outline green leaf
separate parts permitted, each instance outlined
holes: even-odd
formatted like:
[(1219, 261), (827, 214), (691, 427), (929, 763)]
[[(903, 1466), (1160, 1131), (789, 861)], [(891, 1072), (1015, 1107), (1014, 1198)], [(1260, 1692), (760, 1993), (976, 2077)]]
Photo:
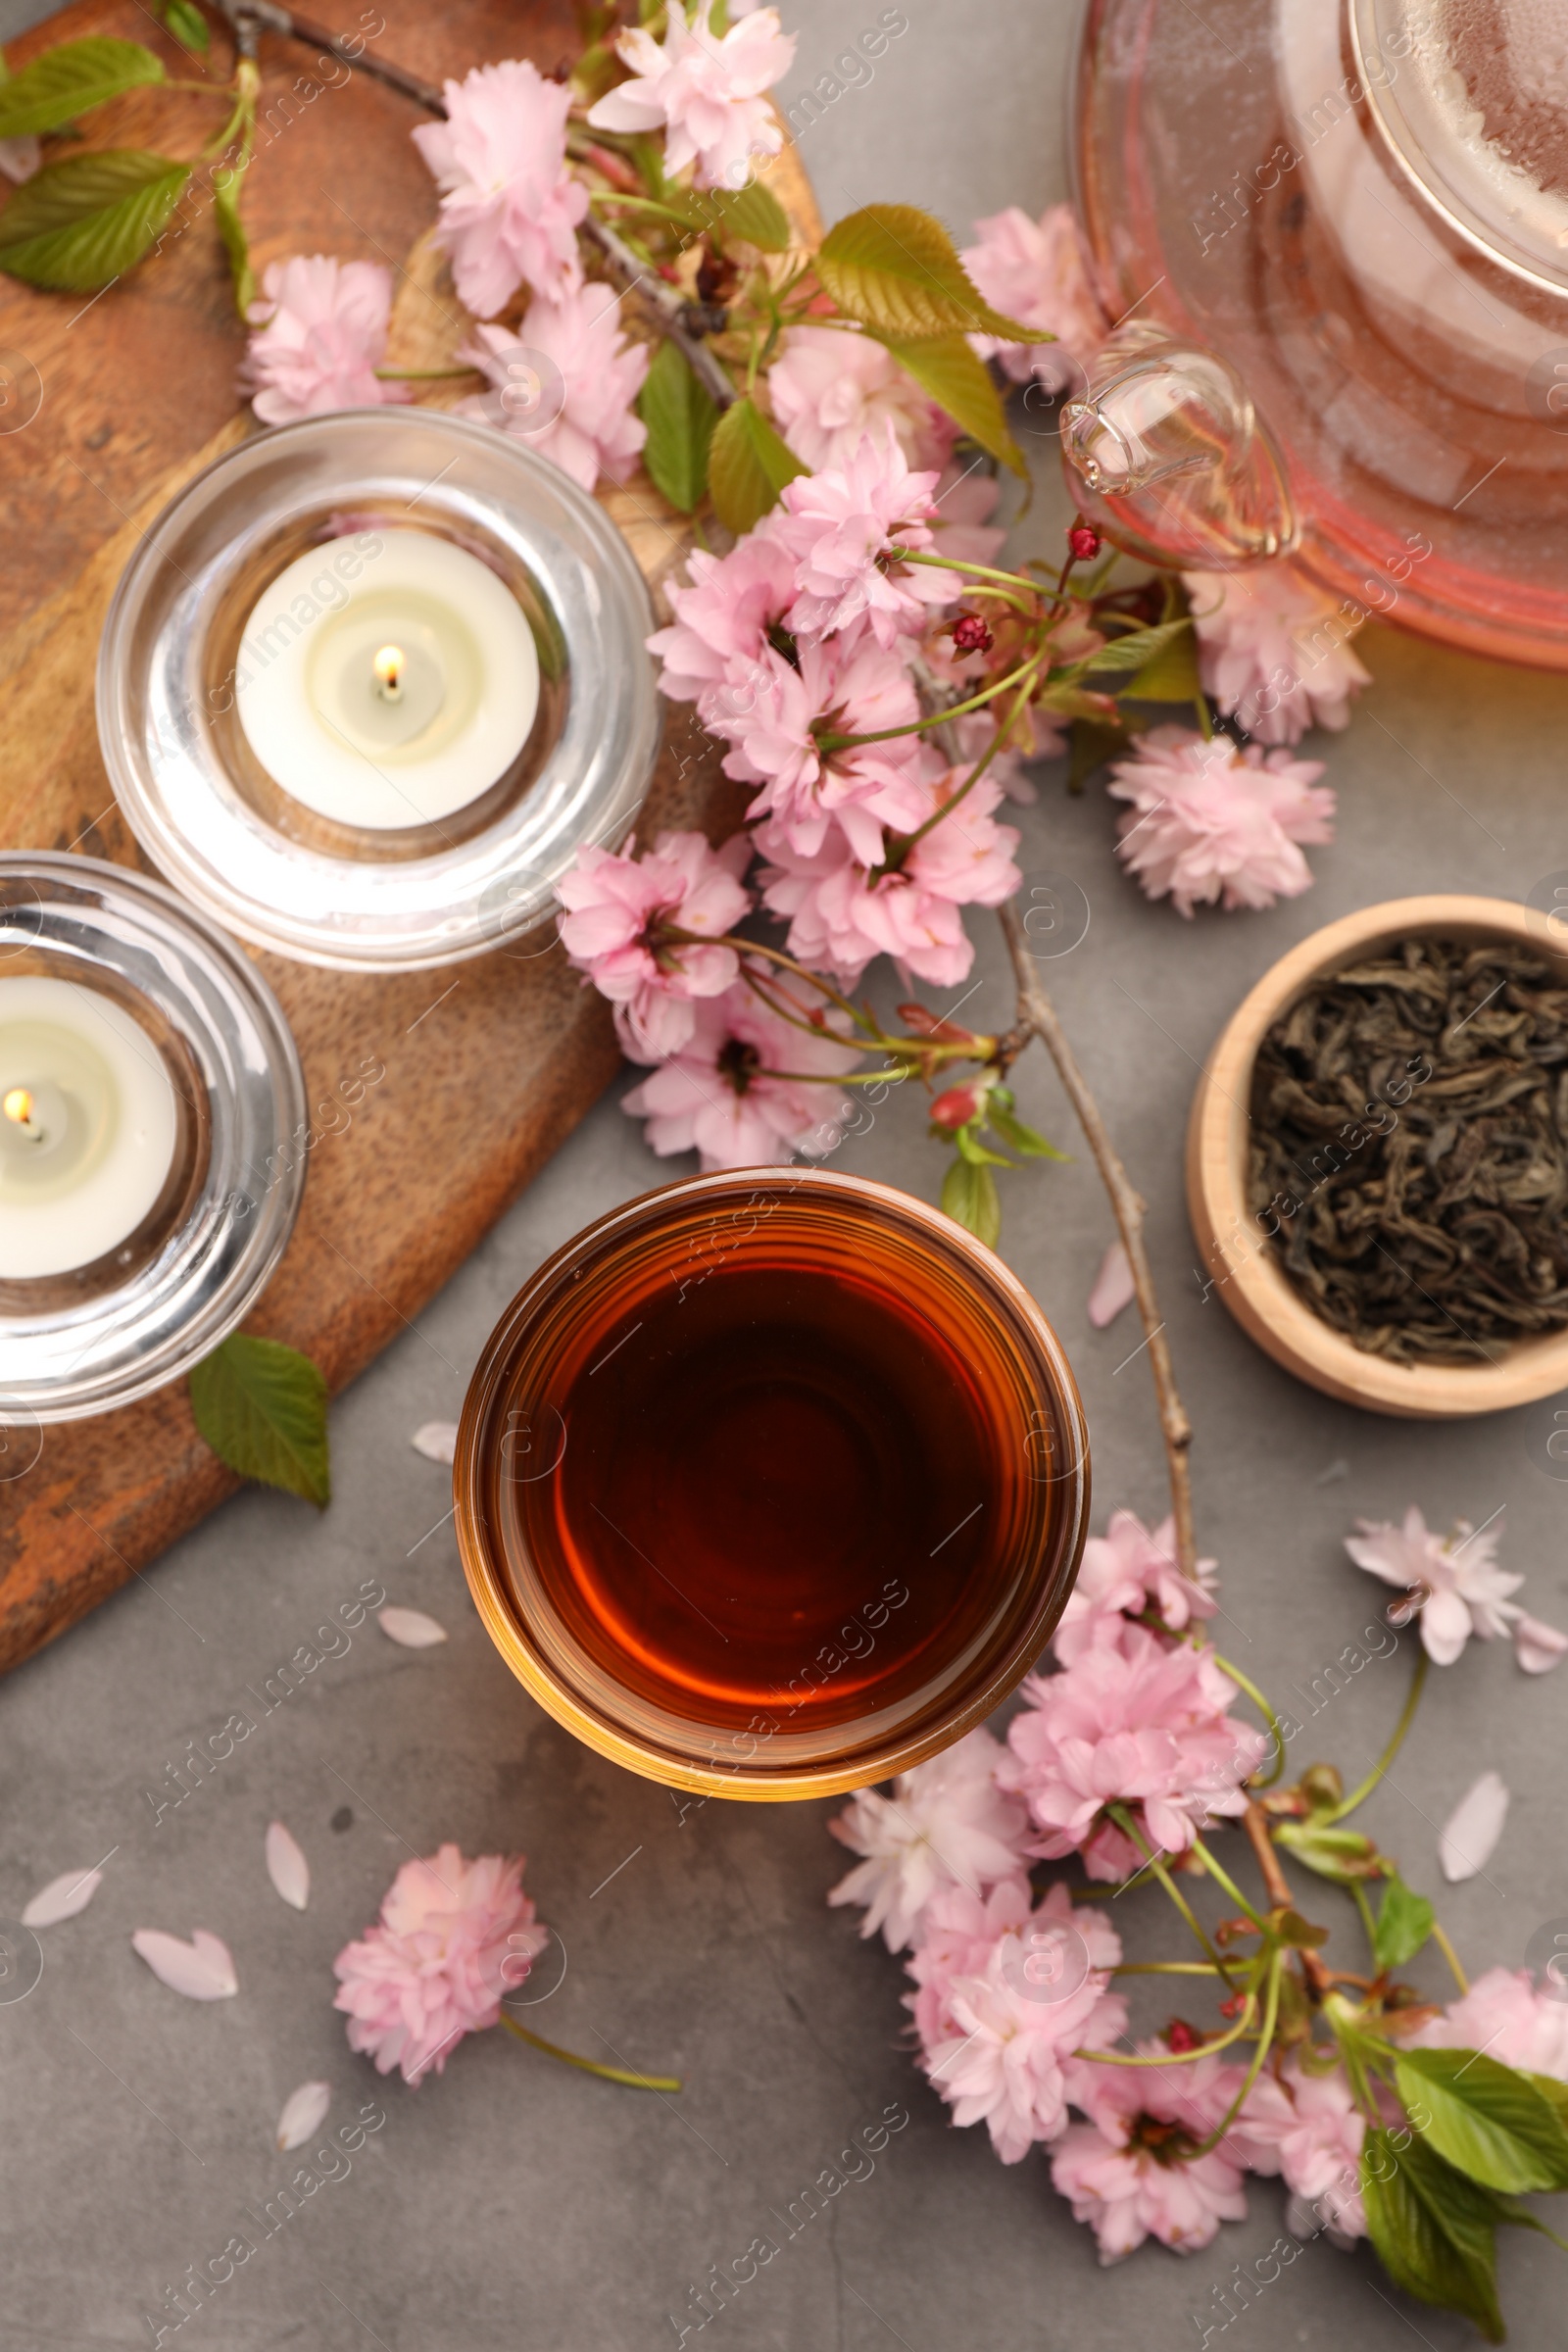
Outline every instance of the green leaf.
[(193, 54), (205, 55), (210, 48), (211, 34), (207, 22), (190, 0), (166, 0), (163, 15), (167, 28), (181, 45)]
[(1496, 2296), (1494, 2212), (1492, 2200), (1414, 2137), (1400, 2150), (1388, 2130), (1368, 2132), (1362, 2157), (1362, 2190), (1370, 2238), (1394, 2284), (1419, 2300), (1454, 2310), (1469, 2319), (1488, 2342), (1501, 2343), (1505, 2333)]
[(156, 55), (138, 43), (105, 36), (97, 36), (48, 49), (0, 87), (0, 138), (43, 134), (75, 120), (82, 112), (139, 85), (163, 82), (166, 72)]
[(652, 481), (672, 506), (689, 514), (699, 506), (707, 486), (710, 444), (719, 413), (716, 405), (675, 343), (662, 341), (636, 404), (649, 432), (642, 459)]
[(1454, 2048), (1400, 2051), (1396, 2060), (1396, 2084), (1400, 2100), (1411, 2114), (1430, 2111), (1423, 2131), (1429, 2146), (1469, 2179), (1507, 2195), (1568, 2187), (1568, 2132), (1557, 2110), (1522, 2073), (1484, 2054)]
[(1180, 620), (1166, 625), (1172, 632), (1166, 641), (1120, 691), (1124, 698), (1160, 703), (1192, 703), (1202, 694), (1198, 664), (1196, 633), (1190, 621)]
[(190, 1373), (189, 1388), (197, 1428), (208, 1445), (229, 1468), (248, 1478), (284, 1489), (323, 1507), (330, 1500), (330, 1472), (326, 1415), (327, 1392), (321, 1373), (310, 1358), (283, 1344), (236, 1333)]
[(975, 443), (1021, 476), (1028, 472), (1023, 457), (1007, 426), (1002, 398), (988, 368), (973, 351), (964, 333), (956, 330), (944, 335), (910, 340), (880, 333), (869, 330)]
[(1527, 2079), (1548, 2101), (1568, 2129), (1568, 2083), (1546, 2076), (1531, 2073)]
[(946, 229), (934, 217), (912, 206), (869, 205), (832, 227), (815, 257), (818, 281), (844, 315), (900, 339), (932, 338), (950, 333), (985, 331), (1010, 341), (1032, 343), (1043, 339), (1037, 331), (993, 310), (971, 281)]
[(994, 1248), (1000, 1236), (1002, 1219), (1000, 1199), (992, 1169), (959, 1156), (949, 1170), (942, 1187), (941, 1206), (949, 1216), (974, 1234), (985, 1245)]
[(1406, 1887), (1396, 1872), (1390, 1872), (1380, 1905), (1372, 1949), (1380, 1973), (1404, 1966), (1416, 1955), (1430, 1936), (1435, 1920), (1433, 1903)]
[(1285, 1908), (1272, 1915), (1271, 1925), (1280, 1941), (1294, 1948), (1315, 1949), (1328, 1939), (1329, 1931), (1306, 1921), (1299, 1913), (1291, 1908)]
[(998, 1103), (994, 1095), (987, 1108), (990, 1123), (1007, 1144), (1025, 1156), (1044, 1157), (1064, 1162), (1070, 1157), (1021, 1121), (1008, 1109)]
[(1185, 618), (1170, 622), (1137, 629), (1109, 641), (1083, 663), (1084, 675), (1094, 677), (1125, 673), (1145, 673), (1166, 651), (1177, 638), (1192, 634), (1192, 623)]
[(110, 150), (85, 154), (46, 167), (17, 190), (0, 213), (0, 270), (38, 287), (81, 292), (98, 290), (128, 270), (148, 249), (172, 211), (191, 174), (188, 166), (146, 151)]
[(688, 211), (696, 226), (724, 235), (738, 237), (765, 252), (783, 252), (792, 241), (789, 219), (774, 194), (760, 181), (754, 180), (740, 190), (685, 190), (678, 200), (682, 209)]
[(250, 262), (247, 236), (239, 213), (240, 173), (227, 166), (214, 171), (212, 179), (217, 224), (229, 263), (236, 309), (242, 320), (248, 320), (250, 309), (257, 297), (257, 282)]
[(953, 1141), (963, 1159), (975, 1167), (994, 1166), (1010, 1167), (1015, 1164), (1002, 1155), (988, 1149), (980, 1138), (981, 1120), (976, 1120), (953, 1131)]
[(774, 506), (783, 487), (806, 469), (750, 397), (741, 398), (722, 414), (714, 427), (709, 452), (709, 481), (717, 519), (737, 536), (749, 530)]

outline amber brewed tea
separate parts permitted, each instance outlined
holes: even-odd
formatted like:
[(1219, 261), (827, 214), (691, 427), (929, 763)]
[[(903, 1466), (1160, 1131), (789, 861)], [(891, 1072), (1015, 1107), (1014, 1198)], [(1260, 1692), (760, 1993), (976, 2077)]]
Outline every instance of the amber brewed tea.
[(1078, 1404), (1050, 1328), (1005, 1269), (940, 1214), (886, 1189), (821, 1172), (757, 1173), (676, 1186), (617, 1212), (536, 1277), (494, 1339), (465, 1414), (458, 1491), (476, 1506), (463, 1541), (471, 1583), (503, 1648), (539, 1696), (597, 1745), (662, 1777), (730, 1782), (732, 1793), (800, 1793), (773, 1786), (877, 1744), (936, 1746), (991, 1707), (1037, 1654), (1066, 1594), (1080, 1541), (1087, 1483)]

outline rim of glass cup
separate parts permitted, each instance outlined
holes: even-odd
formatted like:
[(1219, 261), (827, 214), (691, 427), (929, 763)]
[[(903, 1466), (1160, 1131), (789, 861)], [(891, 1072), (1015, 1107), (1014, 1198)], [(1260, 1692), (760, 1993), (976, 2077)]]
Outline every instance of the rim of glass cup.
[(98, 1283), (80, 1300), (61, 1302), (64, 1277), (39, 1281), (37, 1306), (26, 1303), (29, 1282), (10, 1282), (0, 1319), (0, 1427), (65, 1422), (128, 1403), (177, 1379), (238, 1326), (272, 1275), (294, 1228), (305, 1180), (306, 1155), (291, 1156), (291, 1142), (307, 1124), (307, 1097), (299, 1057), (282, 1010), (263, 976), (227, 938), (162, 884), (115, 864), (68, 854), (0, 854), (0, 981), (29, 956), (55, 976), (110, 988), (123, 1005), (143, 999), (155, 1025), (165, 1027), (203, 1095), (186, 1105), (202, 1131), (206, 1164), (195, 1166), (180, 1216), (114, 1288)]
[[(484, 1345), (465, 1400), (456, 1447), (454, 1482), (458, 1540), (468, 1588), (486, 1629), (510, 1670), (549, 1715), (591, 1748), (626, 1769), (670, 1788), (748, 1801), (789, 1801), (843, 1793), (897, 1775), (951, 1745), (994, 1711), (1039, 1659), (1072, 1589), (1087, 1530), (1090, 1499), (1089, 1437), (1078, 1389), (1059, 1339), (1027, 1288), (997, 1255), (941, 1211), (891, 1185), (814, 1166), (755, 1168), (697, 1176), (652, 1189), (593, 1221), (543, 1263), (512, 1300)], [(649, 1739), (586, 1698), (551, 1663), (523, 1623), (485, 1505), (486, 1461), (500, 1442), (496, 1419), (527, 1333), (582, 1268), (697, 1203), (747, 1200), (771, 1186), (808, 1189), (802, 1206), (835, 1202), (901, 1219), (966, 1275), (999, 1333), (1010, 1326), (1020, 1357), (1027, 1347), (1041, 1374), (1036, 1420), (1060, 1437), (1064, 1467), (1040, 1478), (1063, 1490), (1045, 1530), (1050, 1542), (1016, 1573), (1006, 1639), (989, 1642), (963, 1686), (943, 1702), (941, 1719), (855, 1743), (853, 1725), (823, 1729), (817, 1756), (802, 1752), (802, 1735), (787, 1766), (740, 1754), (717, 1761)], [(714, 1756), (743, 1744), (715, 1731), (710, 1743)]]
[[(465, 960), (523, 936), (548, 918), (558, 881), (586, 841), (618, 848), (644, 801), (662, 736), (662, 713), (645, 642), (656, 621), (648, 588), (626, 542), (600, 505), (548, 459), (492, 426), (433, 410), (396, 407), (343, 411), (270, 429), (218, 458), (178, 492), (140, 542), (115, 592), (100, 644), (96, 702), (101, 748), (118, 803), (146, 854), (182, 895), (237, 936), (296, 960), (352, 970), (416, 970)], [(565, 658), (556, 735), (529, 777), (478, 827), (458, 815), (386, 845), (352, 834), (329, 855), (304, 809), (286, 831), (252, 801), (223, 757), (206, 661), (217, 634), (231, 626), (233, 601), (274, 542), (280, 570), (299, 549), (301, 528), (349, 527), (357, 514), (448, 537), (523, 579)]]

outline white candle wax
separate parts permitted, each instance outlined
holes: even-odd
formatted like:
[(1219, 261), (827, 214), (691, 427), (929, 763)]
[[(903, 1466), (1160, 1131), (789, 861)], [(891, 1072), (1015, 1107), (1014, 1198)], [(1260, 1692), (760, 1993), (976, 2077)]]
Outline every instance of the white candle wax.
[(90, 1263), (112, 1250), (140, 1224), (162, 1193), (173, 1159), (179, 1129), (172, 1077), (152, 1040), (122, 1006), (95, 989), (46, 976), (0, 976), (0, 1279), (24, 1279), (60, 1274)]
[(515, 599), (486, 564), (443, 538), (416, 530), (389, 528), (317, 548), (288, 566), (260, 598), (246, 624), (236, 665), (236, 699), (242, 728), (262, 766), (287, 794), (321, 815), (350, 826), (388, 831), (440, 821), (477, 799), (513, 765), (531, 731), (539, 701), (539, 662), (532, 632)]

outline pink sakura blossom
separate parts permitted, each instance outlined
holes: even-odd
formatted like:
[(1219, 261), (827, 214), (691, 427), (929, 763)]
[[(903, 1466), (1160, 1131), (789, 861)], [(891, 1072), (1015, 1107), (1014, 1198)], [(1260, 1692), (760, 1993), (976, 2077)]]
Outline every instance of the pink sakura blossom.
[(908, 466), (942, 468), (951, 453), (957, 429), (885, 346), (869, 335), (843, 328), (808, 324), (787, 329), (766, 381), (774, 423), (791, 450), (813, 472), (849, 466), (866, 436), (879, 446), (890, 426)]
[(869, 864), (882, 858), (884, 824), (912, 831), (929, 809), (920, 738), (912, 735), (823, 753), (812, 729), (825, 721), (835, 733), (856, 736), (910, 726), (920, 715), (914, 685), (903, 662), (858, 628), (824, 641), (801, 645), (796, 664), (769, 647), (748, 673), (734, 673), (732, 685), (702, 698), (699, 707), (710, 731), (733, 747), (722, 764), (732, 778), (760, 786), (749, 813), (774, 819), (770, 830), (801, 857), (817, 855), (839, 827), (854, 853)]
[[(1189, 2153), (1219, 2127), (1243, 2082), (1243, 2071), (1211, 2056), (1189, 2063), (1132, 2068), (1077, 2063), (1069, 2071), (1069, 2096), (1093, 2121), (1069, 2127), (1051, 2160), (1053, 2183), (1071, 2202), (1075, 2218), (1094, 2227), (1102, 2265), (1122, 2259), (1152, 2234), (1174, 2251), (1187, 2253), (1212, 2242), (1221, 2220), (1242, 2220), (1247, 2212), (1242, 2164), (1226, 2140), (1200, 2157)], [(1142, 2055), (1158, 2055), (1159, 2044), (1140, 2044)]]
[[(1072, 1908), (1065, 1886), (1056, 1886), (1030, 1915), (1027, 1887), (1015, 1880), (998, 1888), (989, 1907), (957, 1888), (937, 1900), (928, 1939), (909, 1964), (920, 1989), (906, 1998), (921, 2035), (920, 2064), (960, 2127), (986, 2122), (996, 2153), (1004, 2163), (1019, 2162), (1035, 2142), (1056, 2140), (1066, 2129), (1070, 2081), (1083, 2068), (1072, 2055), (1081, 2046), (1102, 2046), (1125, 2034), (1128, 2012), (1120, 1997), (1107, 1991), (1108, 1971), (1120, 1957), (1119, 1940), (1102, 1920)], [(1030, 1963), (1054, 1949), (1071, 1964), (1055, 1979), (1033, 1972)]]
[[(881, 871), (861, 860), (844, 823), (813, 855), (796, 850), (786, 827), (769, 823), (758, 829), (757, 849), (769, 861), (761, 875), (763, 904), (790, 922), (789, 951), (803, 961), (851, 981), (880, 953), (887, 953), (907, 972), (946, 987), (965, 978), (974, 956), (959, 910), (964, 904), (999, 905), (1018, 888), (1019, 874), (1012, 860), (1019, 835), (993, 818), (1002, 791), (988, 772), (953, 811), (913, 845), (900, 868)], [(955, 768), (929, 796), (922, 814), (932, 814), (956, 794), (968, 770)]]
[(979, 243), (961, 253), (962, 260), (976, 287), (994, 309), (1057, 340), (1030, 345), (1005, 343), (986, 334), (970, 337), (981, 357), (997, 357), (1007, 376), (1020, 383), (1032, 375), (1053, 393), (1083, 384), (1088, 366), (1109, 329), (1093, 288), (1081, 234), (1071, 206), (1060, 204), (1048, 209), (1036, 222), (1015, 206), (976, 222)]
[(278, 424), (350, 407), (401, 403), (413, 398), (408, 384), (382, 380), (374, 373), (385, 355), (391, 305), (391, 272), (385, 266), (363, 261), (343, 263), (320, 255), (274, 262), (263, 273), (262, 294), (247, 314), (254, 328), (240, 374), (241, 386), (251, 393), (256, 414), (266, 423)]
[(1104, 1816), (1112, 1802), (1130, 1809), (1147, 1844), (1156, 1852), (1181, 1854), (1214, 1817), (1240, 1815), (1248, 1803), (1243, 1785), (1267, 1750), (1265, 1737), (1225, 1713), (1237, 1690), (1208, 1648), (1185, 1642), (1172, 1646), (1152, 1631), (1124, 1617), (1111, 1640), (1097, 1640), (1058, 1674), (1028, 1678), (1022, 1690), (1028, 1703), (1007, 1729), (1011, 1756), (999, 1770), (999, 1781), (1024, 1795), (1041, 1833), (1037, 1850), (1051, 1859), (1081, 1849), (1090, 1876), (1109, 1880), (1131, 1874), (1145, 1859), (1139, 1847)]
[(1568, 1969), (1560, 1983), (1553, 1981), (1548, 1963), (1548, 1983), (1538, 1989), (1525, 1970), (1491, 1969), (1474, 1983), (1468, 1991), (1412, 2037), (1417, 2046), (1483, 2049), (1502, 2064), (1568, 2082)]
[(1419, 1615), (1422, 1644), (1433, 1661), (1443, 1666), (1456, 1661), (1472, 1633), (1484, 1640), (1512, 1636), (1518, 1664), (1527, 1672), (1543, 1673), (1555, 1666), (1568, 1646), (1568, 1637), (1533, 1618), (1508, 1597), (1523, 1585), (1523, 1575), (1503, 1571), (1494, 1558), (1506, 1516), (1501, 1510), (1480, 1531), (1461, 1520), (1446, 1540), (1428, 1528), (1418, 1507), (1410, 1505), (1401, 1526), (1361, 1520), (1356, 1536), (1346, 1539), (1346, 1547), (1354, 1563), (1403, 1591), (1404, 1602), (1391, 1605), (1390, 1617), (1399, 1624)]
[(662, 48), (645, 28), (628, 29), (615, 44), (633, 78), (614, 87), (588, 112), (591, 126), (624, 133), (665, 129), (663, 166), (671, 177), (695, 162), (697, 186), (737, 189), (747, 184), (752, 155), (774, 157), (784, 144), (780, 122), (761, 94), (786, 74), (795, 56), (795, 35), (784, 35), (774, 7), (755, 9), (719, 38), (710, 30), (711, 0), (701, 0), (695, 20), (688, 25), (683, 6), (668, 9), (666, 38)]
[(997, 1788), (993, 1772), (1006, 1751), (981, 1727), (930, 1760), (898, 1777), (892, 1798), (871, 1789), (860, 1790), (828, 1828), (852, 1851), (864, 1857), (828, 1894), (829, 1904), (863, 1904), (862, 1936), (881, 1931), (890, 1951), (913, 1942), (932, 1897), (945, 1887), (980, 1888), (1026, 1871), (1029, 1826), (1025, 1806)]
[(626, 1049), (639, 1059), (658, 1060), (684, 1048), (695, 1031), (694, 1000), (721, 995), (738, 978), (739, 960), (733, 949), (675, 944), (662, 935), (667, 927), (716, 936), (732, 930), (752, 906), (741, 878), (752, 854), (748, 835), (739, 832), (715, 852), (701, 833), (663, 832), (645, 856), (613, 855), (590, 844), (579, 850), (575, 868), (560, 881), (559, 896), (568, 911), (559, 931), (570, 960), (615, 1007), (616, 1025)]
[(622, 1100), (622, 1110), (646, 1120), (646, 1141), (660, 1156), (698, 1149), (704, 1170), (785, 1163), (797, 1152), (818, 1158), (835, 1149), (853, 1106), (829, 1086), (773, 1073), (821, 1073), (823, 1077), (840, 1076), (857, 1063), (859, 1054), (825, 1036), (812, 1038), (768, 1010), (742, 981), (719, 998), (704, 998), (696, 1004), (693, 1034), (688, 1043)]
[(449, 256), (459, 299), (478, 318), (494, 318), (523, 281), (549, 300), (576, 291), (583, 281), (575, 231), (589, 210), (587, 190), (565, 168), (565, 133), (572, 93), (565, 85), (547, 80), (527, 62), (511, 60), (474, 69), (462, 81), (446, 80), (443, 93), (447, 120), (416, 127), (411, 135), (443, 192), (436, 235)]
[(687, 585), (671, 585), (666, 593), (676, 619), (648, 639), (649, 650), (661, 659), (661, 690), (672, 699), (697, 702), (705, 724), (742, 720), (755, 707), (768, 680), (762, 665), (770, 629), (786, 615), (796, 593), (795, 563), (764, 525), (745, 535), (722, 557), (698, 549), (687, 558)]
[(459, 2036), (496, 2024), (502, 1995), (520, 1986), (549, 1933), (535, 1924), (535, 1905), (521, 1890), (522, 1859), (486, 1856), (470, 1863), (450, 1842), (429, 1859), (410, 1861), (400, 1869), (381, 1906), (379, 1922), (341, 1951), (332, 1965), (340, 1983), (333, 2006), (349, 2015), (348, 2037), (351, 2049), (371, 2054), (380, 2074), (399, 2066), (406, 2082), (415, 2086), (432, 2067), (439, 2073)]
[[(651, 364), (648, 347), (623, 337), (616, 298), (608, 285), (595, 281), (553, 301), (535, 300), (518, 331), (480, 324), (475, 341), (460, 350), (459, 357), (475, 365), (497, 389), (459, 404), (460, 413), (477, 416), (528, 442), (590, 492), (603, 472), (618, 482), (628, 475), (646, 440), (646, 426), (631, 411)], [(539, 376), (538, 355), (559, 372), (559, 383), (545, 386), (545, 406), (514, 403), (512, 368), (525, 351), (531, 375)]]
[(1247, 732), (1266, 745), (1296, 745), (1311, 724), (1338, 731), (1348, 725), (1349, 696), (1372, 680), (1350, 648), (1337, 600), (1314, 588), (1285, 563), (1225, 574), (1184, 573), (1193, 612), (1201, 684), (1223, 713), (1235, 716)]
[(1314, 786), (1323, 765), (1253, 746), (1241, 754), (1223, 737), (1208, 742), (1192, 730), (1161, 724), (1140, 739), (1133, 756), (1115, 762), (1109, 792), (1132, 805), (1132, 812), (1120, 819), (1118, 854), (1152, 900), (1168, 895), (1181, 915), (1190, 917), (1196, 904), (1212, 903), (1262, 909), (1307, 889), (1313, 879), (1299, 845), (1331, 842), (1334, 792)]
[(1264, 2175), (1282, 2174), (1291, 2195), (1286, 2221), (1294, 2235), (1310, 2238), (1321, 2228), (1343, 2248), (1367, 2232), (1358, 2173), (1367, 2125), (1342, 2065), (1308, 2071), (1294, 2050), (1276, 2076), (1265, 2071), (1254, 2084), (1223, 2145), (1227, 2154), (1242, 2153), (1249, 2167)]
[(1210, 1559), (1199, 1559), (1197, 1583), (1182, 1575), (1176, 1559), (1174, 1520), (1169, 1516), (1152, 1534), (1130, 1510), (1119, 1509), (1111, 1514), (1104, 1537), (1090, 1539), (1085, 1544), (1078, 1577), (1053, 1640), (1057, 1659), (1065, 1666), (1099, 1642), (1118, 1640), (1123, 1618), (1140, 1618), (1151, 1609), (1172, 1633), (1183, 1633), (1194, 1620), (1212, 1616), (1218, 1604), (1213, 1596), (1216, 1563)]
[(890, 648), (901, 634), (918, 633), (926, 623), (929, 607), (953, 602), (962, 590), (957, 574), (923, 566), (885, 568), (881, 560), (895, 543), (919, 553), (932, 547), (932, 533), (922, 518), (932, 514), (936, 471), (911, 472), (890, 423), (884, 423), (881, 443), (867, 434), (847, 464), (792, 480), (782, 493), (772, 531), (797, 564), (798, 592), (789, 622), (797, 637), (820, 637), (864, 617), (880, 645)]

